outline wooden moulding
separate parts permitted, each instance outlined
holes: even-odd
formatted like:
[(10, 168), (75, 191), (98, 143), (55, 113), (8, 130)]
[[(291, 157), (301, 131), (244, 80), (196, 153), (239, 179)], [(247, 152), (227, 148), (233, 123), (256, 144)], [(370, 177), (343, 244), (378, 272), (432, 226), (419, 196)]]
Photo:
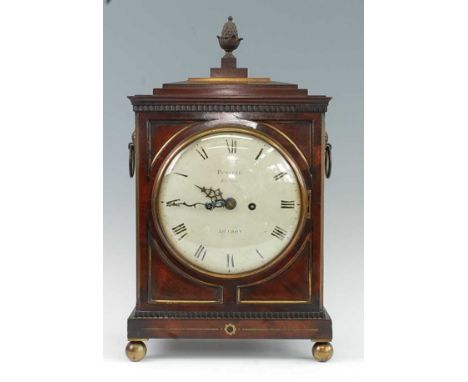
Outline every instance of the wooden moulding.
[[(256, 312), (236, 312), (230, 313), (220, 312), (216, 315), (211, 312), (143, 312), (133, 311), (128, 320), (128, 338), (191, 338), (236, 339), (311, 339), (315, 341), (332, 341), (332, 321), (324, 309), (321, 313), (301, 312), (294, 314), (286, 312), (264, 312), (260, 314)], [(246, 318), (235, 318), (241, 316)]]

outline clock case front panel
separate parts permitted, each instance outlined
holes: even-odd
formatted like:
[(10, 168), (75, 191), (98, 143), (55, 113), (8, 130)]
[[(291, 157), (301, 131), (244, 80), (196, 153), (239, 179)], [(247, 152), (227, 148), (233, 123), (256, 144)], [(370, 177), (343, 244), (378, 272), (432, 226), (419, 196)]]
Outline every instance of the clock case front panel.
[[(128, 338), (306, 338), (331, 341), (331, 321), (323, 305), (322, 297), (323, 275), (323, 198), (325, 129), (324, 116), (329, 98), (322, 96), (307, 96), (307, 92), (292, 85), (274, 83), (259, 86), (233, 84), (201, 85), (186, 83), (166, 84), (151, 96), (130, 96), (136, 115), (136, 129), (135, 133), (136, 161), (137, 257), (137, 304), (128, 321)], [(281, 145), (298, 165), (306, 186), (308, 197), (304, 228), (290, 250), (271, 266), (244, 277), (236, 278), (215, 277), (201, 273), (178, 260), (167, 247), (160, 228), (153, 220), (151, 201), (154, 182), (166, 156), (188, 137), (202, 131), (226, 125), (243, 125), (258, 122), (257, 129)], [(233, 325), (235, 333), (226, 329), (226, 325)]]

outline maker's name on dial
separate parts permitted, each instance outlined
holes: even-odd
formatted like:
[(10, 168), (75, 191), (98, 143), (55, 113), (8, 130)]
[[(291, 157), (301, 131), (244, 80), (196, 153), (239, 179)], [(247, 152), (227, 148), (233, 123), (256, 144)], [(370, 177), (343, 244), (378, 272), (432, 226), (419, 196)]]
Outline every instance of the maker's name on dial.
[(239, 170), (224, 170), (218, 169), (217, 172), (218, 175), (232, 175), (234, 176), (241, 175), (241, 171)]
[(218, 234), (240, 234), (242, 233), (242, 229), (238, 228), (221, 228), (219, 229), (218, 230)]

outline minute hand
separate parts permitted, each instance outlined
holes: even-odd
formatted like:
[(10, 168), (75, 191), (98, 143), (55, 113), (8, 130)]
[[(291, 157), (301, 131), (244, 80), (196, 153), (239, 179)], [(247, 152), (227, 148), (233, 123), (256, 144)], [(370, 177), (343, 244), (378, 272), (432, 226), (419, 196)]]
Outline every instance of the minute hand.
[(206, 207), (206, 203), (197, 202), (192, 204), (190, 204), (185, 202), (181, 202), (180, 199), (176, 199), (174, 200), (173, 200), (166, 202), (166, 206), (169, 207), (177, 207), (181, 206), (192, 207), (196, 208), (197, 205), (201, 205)]

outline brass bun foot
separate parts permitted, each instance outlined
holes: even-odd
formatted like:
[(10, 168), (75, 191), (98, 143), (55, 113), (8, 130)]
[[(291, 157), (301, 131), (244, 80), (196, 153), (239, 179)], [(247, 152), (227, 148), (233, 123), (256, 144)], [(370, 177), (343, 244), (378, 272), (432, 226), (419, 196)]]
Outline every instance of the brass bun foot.
[(137, 362), (141, 360), (145, 357), (147, 350), (146, 345), (141, 341), (130, 341), (127, 345), (125, 351), (126, 349), (126, 354), (129, 359), (133, 362)]
[(333, 355), (333, 346), (328, 342), (317, 342), (313, 345), (312, 352), (313, 356), (317, 361), (321, 362), (325, 362), (331, 359)]

